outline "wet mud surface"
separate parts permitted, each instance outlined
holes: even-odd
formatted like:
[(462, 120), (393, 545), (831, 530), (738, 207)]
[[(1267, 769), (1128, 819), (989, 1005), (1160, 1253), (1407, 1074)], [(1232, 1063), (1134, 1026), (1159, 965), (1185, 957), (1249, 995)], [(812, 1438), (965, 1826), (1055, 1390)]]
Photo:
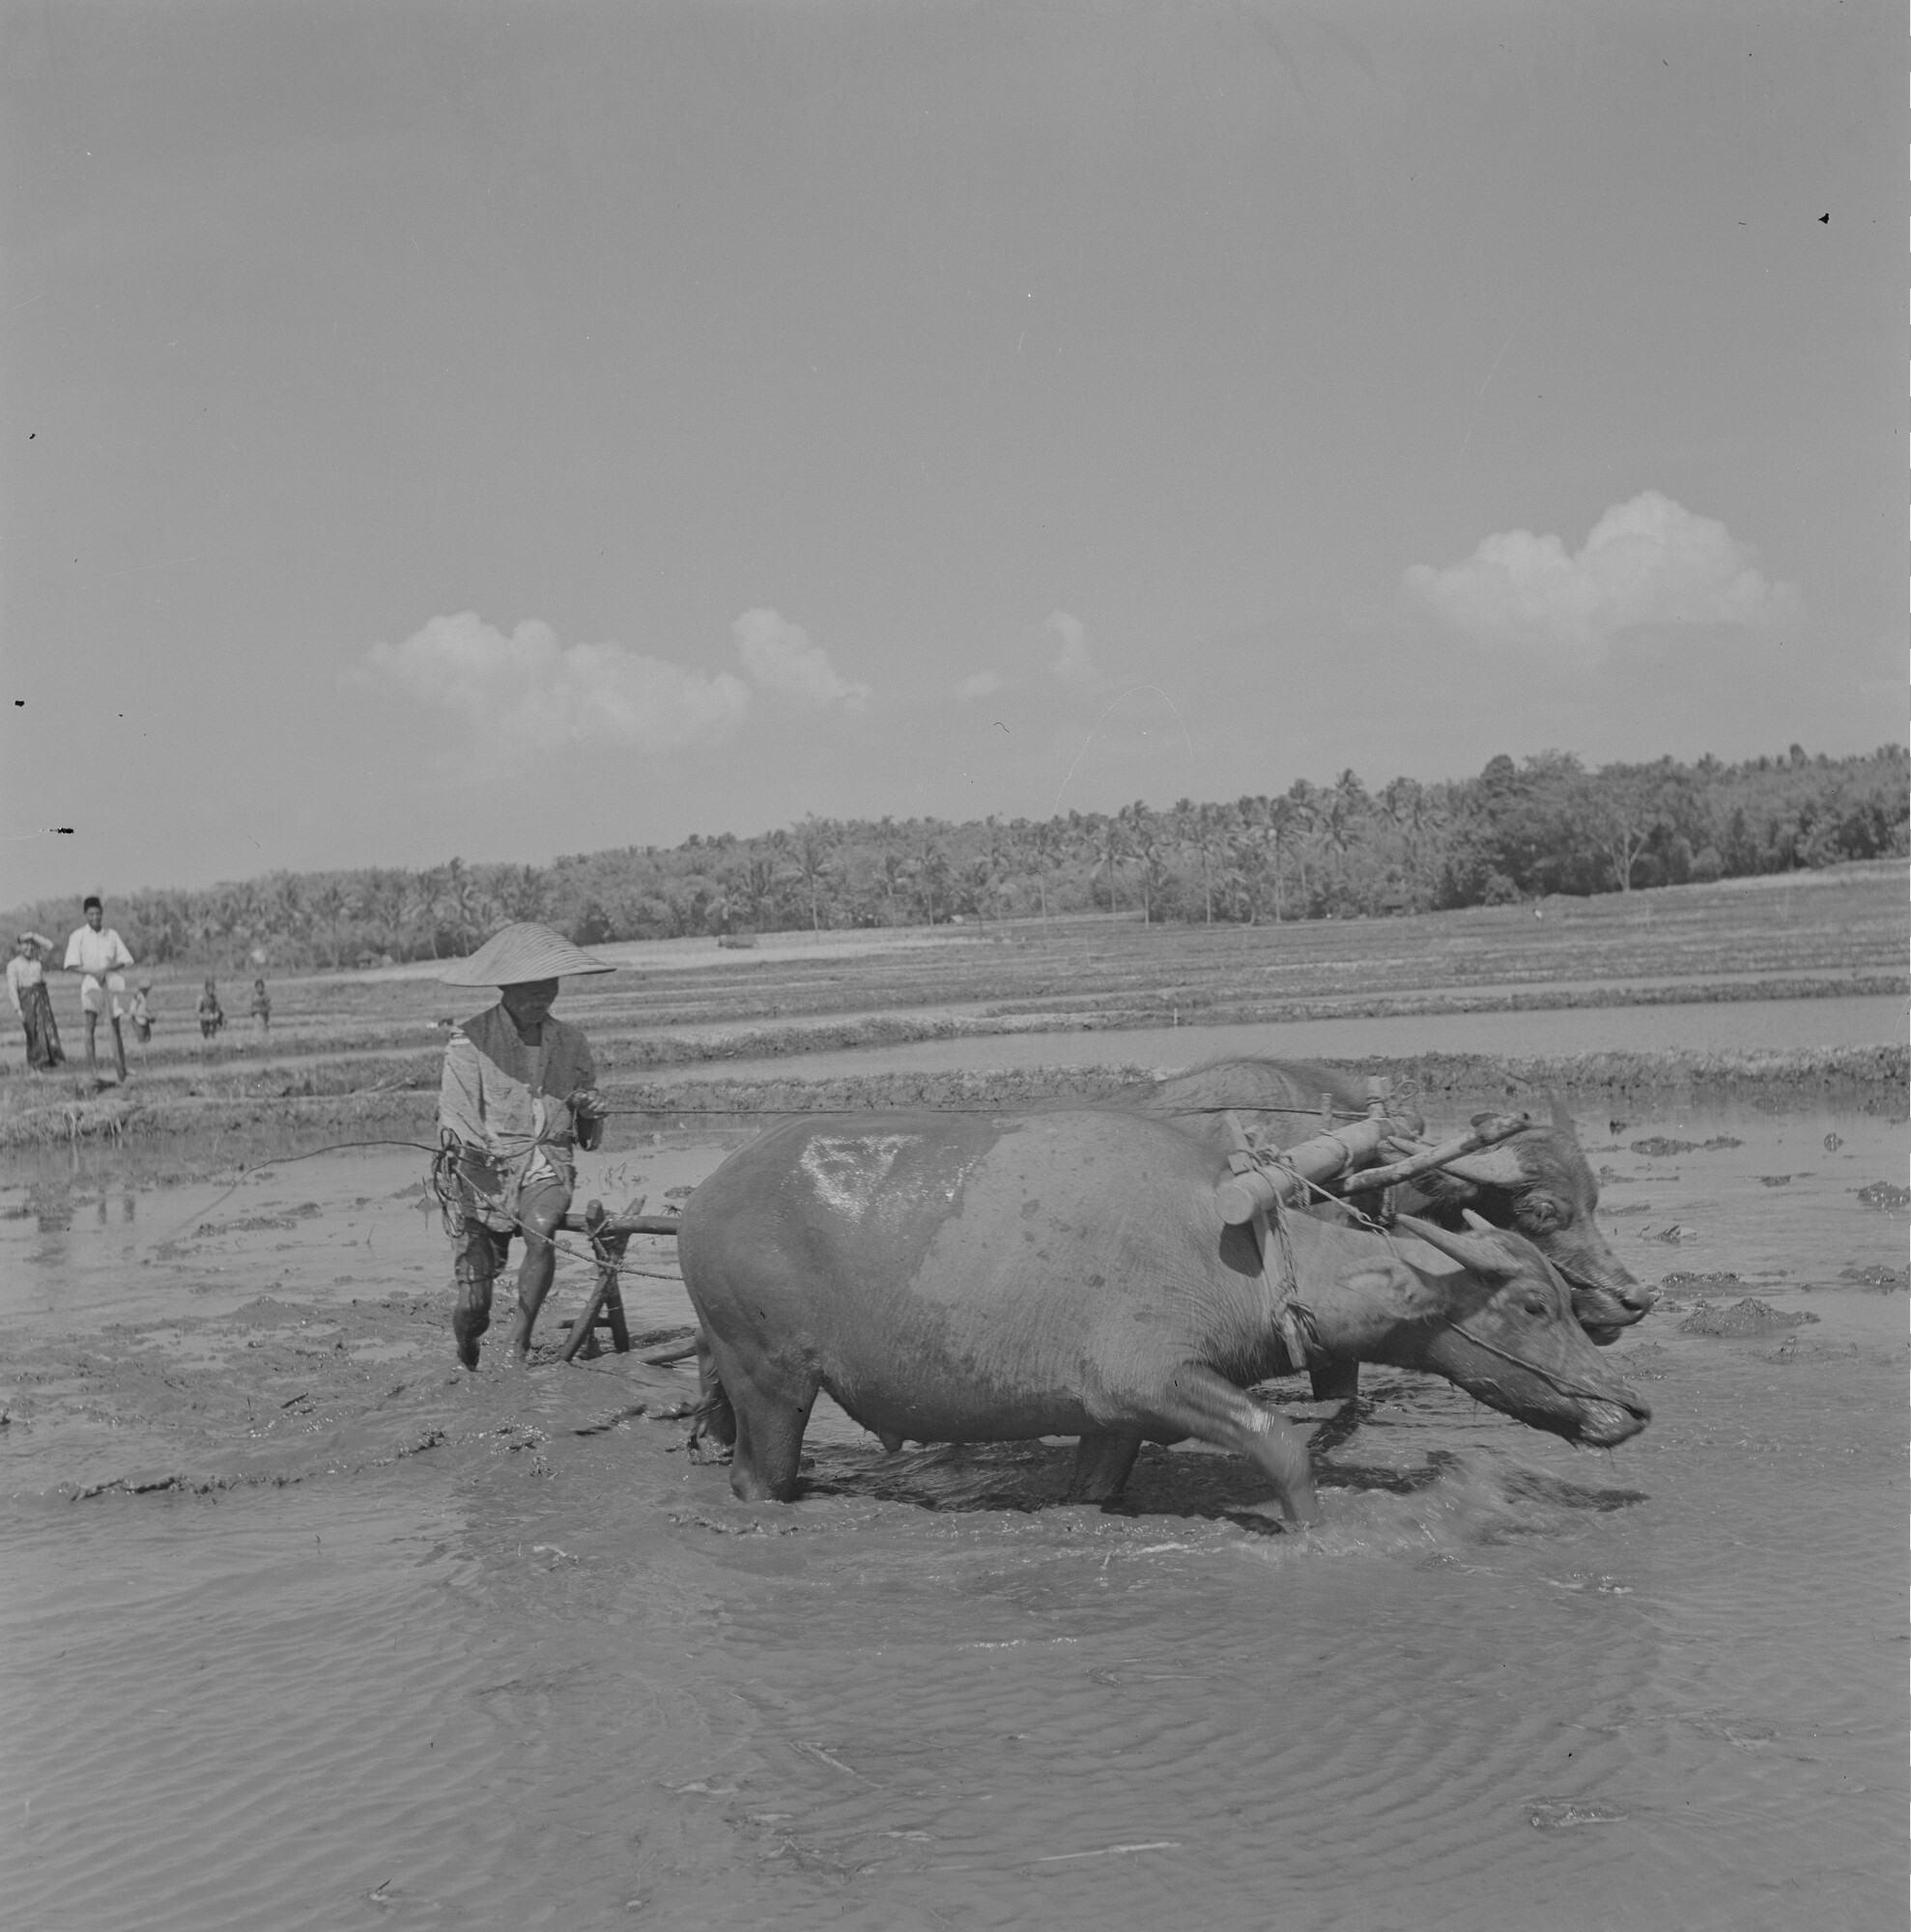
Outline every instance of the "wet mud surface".
[[(1061, 1502), (1070, 1451), (1059, 1443), (883, 1451), (819, 1403), (804, 1498), (791, 1508), (746, 1506), (683, 1447), (694, 1377), (631, 1355), (462, 1374), (449, 1355), (446, 1246), (408, 1150), (328, 1153), (235, 1180), (229, 1150), (182, 1142), (16, 1159), (0, 1177), (5, 1697), (6, 1890), (25, 1923), (115, 1926), (1051, 1926), (1750, 1927), (1878, 1922), (1900, 1904), (1898, 1693), (1906, 1657), (1897, 1566), (1905, 1292), (1904, 1125), (1857, 1113), (1642, 1110), (1582, 1123), (1614, 1245), (1666, 1297), (1616, 1350), (1656, 1418), (1614, 1455), (1582, 1453), (1477, 1408), (1443, 1383), (1367, 1370), (1357, 1430), (1281, 1385), (1282, 1408), (1320, 1426), (1321, 1528), (1285, 1534), (1247, 1464), (1194, 1449), (1147, 1451), (1119, 1509)], [(726, 1147), (705, 1135), (590, 1159), (581, 1194), (661, 1203), (713, 1170)], [(669, 1240), (636, 1240), (625, 1290), (633, 1328), (662, 1353), (689, 1318)], [(553, 1346), (589, 1273), (568, 1264), (538, 1338)]]

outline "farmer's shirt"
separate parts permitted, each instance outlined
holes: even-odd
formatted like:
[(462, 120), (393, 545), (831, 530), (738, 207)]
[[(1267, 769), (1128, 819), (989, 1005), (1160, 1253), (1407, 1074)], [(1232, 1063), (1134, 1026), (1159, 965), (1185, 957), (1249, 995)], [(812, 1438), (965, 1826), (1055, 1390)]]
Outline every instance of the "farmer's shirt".
[(43, 982), (43, 969), (41, 961), (15, 954), (8, 963), (6, 975), (9, 994), (14, 1010), (18, 1014), (23, 1010), (22, 994), (25, 988)]
[(80, 970), (86, 977), (82, 983), (82, 990), (107, 977), (134, 964), (134, 960), (114, 928), (97, 930), (84, 923), (71, 934), (64, 961), (67, 970)]
[(454, 1030), (447, 1044), (441, 1087), (440, 1124), (466, 1146), (491, 1155), (508, 1187), (549, 1177), (569, 1187), (576, 1122), (565, 1096), (595, 1086), (594, 1065), (585, 1037), (578, 1027), (548, 1017), (542, 1022), (540, 1044), (527, 1045), (501, 1002)]

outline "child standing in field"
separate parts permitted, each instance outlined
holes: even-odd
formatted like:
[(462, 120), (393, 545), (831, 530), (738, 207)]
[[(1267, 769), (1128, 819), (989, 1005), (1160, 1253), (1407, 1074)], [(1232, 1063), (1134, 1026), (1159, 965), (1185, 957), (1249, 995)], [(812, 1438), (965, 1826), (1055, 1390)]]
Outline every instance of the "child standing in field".
[(254, 1025), (255, 1038), (262, 1042), (269, 1037), (271, 1010), (271, 1003), (265, 980), (261, 978), (255, 980), (250, 1009)]
[(208, 978), (196, 1008), (203, 1039), (211, 1040), (224, 1024), (224, 1015), (216, 991), (215, 980)]
[(151, 980), (142, 980), (137, 984), (128, 1016), (138, 1041), (143, 1044), (150, 1043), (153, 1025), (149, 1004), (149, 996), (152, 985)]

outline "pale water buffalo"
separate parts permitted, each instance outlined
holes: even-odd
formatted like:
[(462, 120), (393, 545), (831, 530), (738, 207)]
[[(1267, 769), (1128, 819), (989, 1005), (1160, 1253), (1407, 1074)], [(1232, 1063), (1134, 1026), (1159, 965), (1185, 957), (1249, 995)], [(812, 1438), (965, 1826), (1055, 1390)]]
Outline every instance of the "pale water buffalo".
[[(1532, 1240), (1569, 1284), (1578, 1320), (1594, 1341), (1604, 1346), (1651, 1310), (1656, 1291), (1639, 1282), (1609, 1246), (1596, 1222), (1598, 1183), (1581, 1149), (1570, 1114), (1554, 1096), (1552, 1125), (1539, 1125), (1402, 1186), (1399, 1206), (1457, 1229), (1465, 1208)], [(1318, 1131), (1323, 1094), (1342, 1118), (1364, 1114), (1368, 1096), (1363, 1079), (1316, 1065), (1247, 1056), (1217, 1061), (1172, 1077), (1128, 1088), (1104, 1104), (1166, 1119), (1224, 1155), (1232, 1146), (1224, 1117), (1229, 1109), (1269, 1145), (1288, 1147)]]
[[(1291, 1520), (1317, 1514), (1306, 1448), (1288, 1425), (1242, 1390), (1295, 1368), (1251, 1231), (1223, 1224), (1213, 1188), (1224, 1168), (1204, 1145), (1161, 1121), (1087, 1108), (1014, 1115), (888, 1114), (788, 1122), (733, 1155), (690, 1198), (677, 1236), (684, 1277), (722, 1387), (711, 1394), (712, 1434), (734, 1442), (731, 1487), (744, 1499), (791, 1498), (811, 1406), (820, 1388), (886, 1444), (1080, 1436), (1074, 1491), (1088, 1500), (1118, 1494), (1143, 1442), (1198, 1438), (1249, 1457), (1273, 1484)], [(1297, 1213), (1287, 1218), (1307, 1350), (1433, 1372), (1517, 1419), (1588, 1444), (1614, 1445), (1644, 1427), (1648, 1409), (1608, 1368), (1574, 1321), (1567, 1289), (1529, 1243), (1499, 1231), (1457, 1236), (1422, 1223), (1398, 1240)]]

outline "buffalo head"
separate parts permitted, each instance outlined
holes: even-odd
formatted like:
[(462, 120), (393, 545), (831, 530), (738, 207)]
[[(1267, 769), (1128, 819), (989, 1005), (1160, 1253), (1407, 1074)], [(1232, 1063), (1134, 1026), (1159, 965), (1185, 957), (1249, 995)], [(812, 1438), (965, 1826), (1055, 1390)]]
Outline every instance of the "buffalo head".
[(1485, 1404), (1526, 1424), (1591, 1446), (1611, 1447), (1639, 1433), (1650, 1418), (1649, 1406), (1609, 1369), (1582, 1330), (1568, 1287), (1535, 1243), (1469, 1214), (1469, 1233), (1460, 1233), (1404, 1214), (1398, 1226), (1459, 1264), (1463, 1273), (1441, 1278), (1448, 1299), (1439, 1319), (1424, 1328), (1417, 1342), (1420, 1365), (1442, 1375)]
[(1640, 1320), (1655, 1303), (1655, 1291), (1639, 1282), (1612, 1251), (1597, 1225), (1598, 1184), (1579, 1144), (1572, 1118), (1556, 1094), (1552, 1097), (1553, 1124), (1533, 1127), (1421, 1178), (1413, 1185), (1429, 1216), (1452, 1229), (1465, 1209), (1471, 1209), (1496, 1227), (1517, 1233), (1535, 1244), (1569, 1285), (1577, 1320), (1596, 1344), (1609, 1345), (1623, 1328)]

